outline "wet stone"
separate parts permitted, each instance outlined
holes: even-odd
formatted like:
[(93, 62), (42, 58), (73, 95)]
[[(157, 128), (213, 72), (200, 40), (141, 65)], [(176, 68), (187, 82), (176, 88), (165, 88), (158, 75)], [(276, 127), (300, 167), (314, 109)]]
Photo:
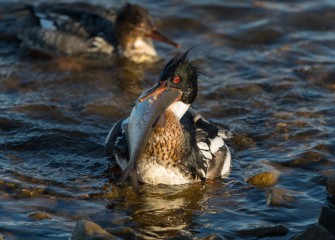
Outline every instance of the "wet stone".
[(41, 196), (39, 195), (43, 194), (44, 190), (43, 188), (33, 188), (29, 189), (22, 189), (22, 192), (21, 192), (23, 195), (31, 197), (36, 196)]
[(302, 232), (290, 239), (293, 240), (326, 240), (335, 240), (335, 239), (330, 232), (320, 225), (314, 225), (309, 227)]
[(52, 219), (51, 215), (45, 212), (33, 212), (35, 213), (31, 213), (28, 215), (31, 219), (32, 218), (36, 220), (39, 220)]
[(212, 234), (207, 236), (202, 240), (226, 240), (226, 238), (220, 235), (216, 234)]
[(265, 171), (267, 172), (262, 172), (255, 175), (247, 179), (247, 182), (258, 187), (263, 188), (274, 186), (278, 181), (279, 177), (279, 172), (277, 171)]
[(114, 236), (119, 237), (122, 239), (127, 239), (131, 240), (133, 239), (137, 239), (136, 232), (132, 229), (128, 227), (119, 227), (115, 228), (108, 228), (105, 230)]
[(112, 240), (117, 239), (105, 230), (103, 229), (97, 224), (91, 221), (84, 220), (77, 223), (74, 230), (73, 230), (71, 239), (74, 240), (94, 240), (92, 239), (99, 240)]
[(300, 155), (300, 156), (295, 159), (279, 163), (281, 166), (286, 167), (298, 168), (309, 169), (318, 169), (324, 166), (331, 164), (330, 160), (325, 159), (324, 155), (320, 153), (312, 151), (308, 151)]
[(269, 189), (266, 194), (267, 204), (273, 206), (288, 207), (292, 207), (292, 205), (296, 202), (296, 198), (295, 197), (297, 196), (298, 192), (281, 188), (276, 188), (276, 187)]
[(329, 207), (324, 207), (326, 206), (322, 207), (319, 218), (318, 223), (324, 227), (324, 228), (330, 232), (335, 236), (335, 210), (334, 210)]
[(111, 220), (112, 223), (116, 225), (122, 226), (129, 222), (133, 220), (133, 218), (129, 216), (126, 216), (122, 217)]
[(234, 149), (237, 151), (242, 151), (256, 146), (256, 144), (253, 140), (253, 139), (242, 134), (238, 135), (236, 135), (232, 140), (232, 144)]
[(327, 177), (327, 178), (333, 176), (331, 175), (335, 175), (335, 169), (326, 169), (328, 170), (324, 170), (320, 172), (321, 174)]
[(288, 229), (285, 225), (279, 224), (278, 225), (262, 226), (257, 227), (248, 229), (242, 229), (238, 231), (239, 234), (245, 236), (265, 237), (270, 236), (283, 236), (287, 234), (288, 233)]

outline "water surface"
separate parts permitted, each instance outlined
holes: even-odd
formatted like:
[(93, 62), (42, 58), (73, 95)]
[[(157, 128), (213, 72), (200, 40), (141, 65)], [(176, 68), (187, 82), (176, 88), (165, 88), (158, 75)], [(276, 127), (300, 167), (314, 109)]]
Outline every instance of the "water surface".
[[(198, 97), (193, 107), (211, 121), (233, 132), (234, 136), (228, 143), (233, 155), (232, 171), (228, 178), (214, 182), (175, 187), (163, 187), (143, 186), (144, 196), (138, 198), (129, 187), (119, 188), (112, 183), (106, 175), (109, 163), (104, 154), (103, 144), (109, 130), (117, 120), (129, 114), (131, 109), (128, 105), (157, 80), (159, 72), (166, 61), (178, 51), (162, 44), (156, 44), (162, 60), (150, 65), (136, 65), (125, 62), (116, 63), (96, 61), (89, 62), (78, 59), (56, 60), (37, 59), (18, 53), (16, 44), (12, 42), (1, 42), (0, 47), (0, 178), (0, 233), (7, 239), (68, 239), (77, 221), (88, 218), (106, 228), (125, 226), (132, 228), (139, 238), (165, 238), (182, 235), (200, 238), (213, 234), (220, 234), (229, 239), (256, 239), (252, 237), (238, 235), (238, 230), (260, 226), (283, 223), (290, 229), (288, 235), (273, 239), (287, 239), (317, 221), (321, 206), (327, 203), (324, 176), (335, 170), (335, 116), (335, 4), (332, 0), (310, 1), (306, 0), (292, 1), (167, 1), (156, 3), (144, 0), (137, 2), (147, 8), (156, 19), (161, 31), (183, 45), (184, 50), (198, 44), (189, 57), (209, 75), (201, 77)], [(266, 189), (258, 188), (246, 182), (248, 177), (265, 170), (274, 170), (280, 173), (279, 181), (275, 187), (295, 191), (294, 202), (286, 206), (267, 205)], [(52, 218), (39, 221), (29, 216), (35, 212), (47, 212)], [(114, 5), (109, 1), (89, 1), (107, 6)]]

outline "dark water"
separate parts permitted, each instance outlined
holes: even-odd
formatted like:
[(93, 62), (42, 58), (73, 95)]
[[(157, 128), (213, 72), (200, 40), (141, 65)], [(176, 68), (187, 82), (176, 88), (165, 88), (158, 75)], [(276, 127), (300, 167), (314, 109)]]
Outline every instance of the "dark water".
[[(162, 65), (178, 51), (160, 44), (156, 44), (162, 60), (156, 64), (135, 66), (125, 62), (114, 64), (95, 61), (90, 62), (72, 59), (54, 60), (36, 59), (18, 54), (16, 43), (1, 43), (0, 48), (0, 180), (0, 233), (7, 239), (69, 239), (77, 221), (88, 218), (106, 228), (125, 226), (132, 228), (139, 238), (165, 238), (182, 235), (200, 238), (213, 234), (221, 234), (228, 239), (256, 239), (252, 237), (239, 235), (238, 230), (260, 226), (282, 223), (289, 228), (289, 233), (285, 236), (272, 239), (287, 239), (317, 221), (321, 206), (327, 203), (323, 178), (335, 169), (335, 96), (335, 2), (331, 0), (309, 1), (175, 1), (156, 2), (144, 1), (137, 2), (147, 8), (156, 19), (161, 31), (183, 45), (183, 50), (198, 44), (189, 57), (209, 75), (201, 77), (199, 95), (193, 107), (217, 125), (229, 128), (235, 135), (229, 143), (233, 156), (232, 170), (229, 177), (218, 182), (174, 187), (161, 187), (143, 186), (146, 195), (137, 197), (130, 188), (119, 188), (110, 183), (105, 174), (108, 164), (103, 148), (104, 140), (115, 121), (129, 114), (131, 108), (127, 106), (146, 88), (155, 82)], [(249, 177), (264, 170), (274, 170), (280, 173), (279, 181), (275, 187), (294, 191), (294, 202), (287, 201), (289, 206), (276, 206), (267, 204), (266, 193), (268, 189), (256, 188), (245, 181)], [(29, 215), (35, 212), (47, 212), (51, 218), (39, 222)], [(100, 1), (102, 5), (111, 6), (111, 1)]]

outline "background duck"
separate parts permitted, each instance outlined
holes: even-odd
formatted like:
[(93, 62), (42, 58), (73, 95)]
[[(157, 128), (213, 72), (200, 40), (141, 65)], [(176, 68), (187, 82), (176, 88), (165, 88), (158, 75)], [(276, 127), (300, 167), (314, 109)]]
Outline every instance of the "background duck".
[(215, 126), (189, 108), (196, 98), (198, 87), (198, 69), (187, 60), (187, 52), (170, 60), (162, 70), (158, 83), (141, 95), (128, 118), (120, 120), (113, 127), (107, 138), (105, 146), (107, 155), (115, 159), (124, 172), (120, 182), (122, 182), (130, 175), (135, 190), (138, 192), (137, 179), (141, 182), (155, 185), (160, 184), (172, 185), (189, 183), (202, 180), (220, 178), (230, 171), (231, 157), (230, 152), (224, 141), (226, 135)]
[[(2, 36), (9, 35), (13, 35), (22, 40), (23, 44), (30, 49), (37, 50), (52, 56), (60, 56), (84, 54), (101, 53), (109, 55), (119, 55), (138, 63), (157, 60), (157, 53), (153, 44), (152, 39), (166, 43), (176, 47), (180, 46), (160, 33), (157, 29), (147, 10), (138, 5), (128, 3), (119, 9), (107, 9), (100, 6), (91, 4), (78, 2), (72, 3), (50, 3), (46, 2), (36, 6), (32, 6), (27, 4), (20, 4), (12, 6), (5, 11), (11, 11), (11, 14), (1, 17), (0, 24), (0, 31)], [(29, 24), (25, 23), (28, 16), (30, 20)], [(3, 4), (4, 8), (11, 5)]]

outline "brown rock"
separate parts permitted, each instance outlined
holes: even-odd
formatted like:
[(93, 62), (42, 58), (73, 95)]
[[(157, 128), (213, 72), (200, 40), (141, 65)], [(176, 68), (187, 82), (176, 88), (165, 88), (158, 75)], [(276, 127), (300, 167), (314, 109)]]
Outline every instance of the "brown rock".
[(122, 239), (126, 239), (130, 240), (133, 239), (137, 239), (136, 232), (132, 229), (128, 227), (119, 227), (115, 228), (108, 228), (106, 229), (108, 232), (114, 236), (119, 237)]
[(332, 164), (331, 163), (331, 162), (325, 158), (323, 154), (320, 153), (315, 151), (309, 151), (303, 153), (295, 159), (283, 162), (278, 163), (284, 167), (300, 168), (307, 169), (318, 169), (323, 166)]
[(293, 240), (331, 240), (335, 240), (335, 239), (330, 232), (328, 232), (325, 228), (320, 225), (314, 225), (309, 227), (299, 234), (290, 239)]
[(226, 238), (220, 235), (216, 234), (212, 234), (207, 236), (202, 240), (226, 240)]
[(323, 170), (319, 172), (324, 176), (329, 177), (333, 175), (335, 175), (335, 169), (326, 169), (328, 170)]
[(36, 220), (52, 219), (51, 215), (45, 212), (35, 212), (28, 215), (28, 216)]
[(74, 240), (112, 240), (117, 239), (112, 235), (110, 234), (105, 230), (95, 223), (91, 221), (84, 220), (77, 223), (74, 230), (73, 230), (71, 239)]
[(122, 226), (126, 225), (126, 223), (130, 222), (133, 218), (129, 216), (126, 216), (122, 217), (111, 220), (111, 224), (112, 223), (116, 225)]
[(255, 175), (247, 179), (247, 182), (258, 187), (263, 188), (274, 186), (278, 181), (279, 177), (279, 172), (277, 171), (265, 171), (267, 172), (262, 172)]
[(289, 190), (282, 188), (277, 188), (276, 187), (269, 189), (266, 194), (267, 204), (273, 206), (290, 207), (296, 202), (296, 198), (295, 198), (299, 193), (295, 191)]
[(253, 140), (253, 139), (247, 136), (240, 134), (242, 135), (236, 135), (232, 140), (232, 144), (234, 148), (236, 151), (240, 151), (245, 150), (249, 148), (257, 146), (256, 145), (256, 144)]

